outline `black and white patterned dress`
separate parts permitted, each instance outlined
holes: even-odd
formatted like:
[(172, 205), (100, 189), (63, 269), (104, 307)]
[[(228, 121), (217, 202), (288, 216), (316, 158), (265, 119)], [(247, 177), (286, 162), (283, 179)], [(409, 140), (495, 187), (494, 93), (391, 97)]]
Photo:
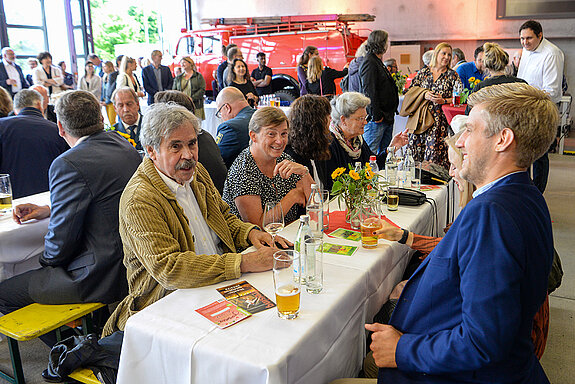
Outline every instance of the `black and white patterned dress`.
[[(241, 152), (235, 160), (229, 170), (227, 178), (224, 185), (223, 195), (223, 199), (230, 207), (232, 213), (241, 218), (237, 207), (234, 201), (237, 196), (256, 195), (261, 197), (262, 211), (264, 210), (266, 202), (278, 202), (287, 195), (288, 192), (295, 188), (297, 183), (302, 178), (298, 175), (292, 175), (287, 179), (283, 179), (279, 174), (271, 178), (263, 174), (258, 167), (248, 147)], [(291, 222), (295, 221), (298, 217), (298, 205), (293, 205), (288, 212), (284, 212), (284, 218), (286, 225)], [(292, 161), (294, 160), (284, 152), (282, 155), (276, 159), (276, 164), (286, 159)], [(261, 226), (261, 222), (256, 224)]]

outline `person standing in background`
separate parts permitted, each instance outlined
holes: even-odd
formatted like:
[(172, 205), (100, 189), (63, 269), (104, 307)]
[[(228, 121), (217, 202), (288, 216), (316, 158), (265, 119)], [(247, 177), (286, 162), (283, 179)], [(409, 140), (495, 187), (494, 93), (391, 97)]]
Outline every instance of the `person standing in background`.
[(143, 85), (145, 90), (148, 95), (148, 105), (154, 104), (154, 97), (157, 92), (165, 90), (171, 90), (173, 85), (173, 78), (169, 67), (160, 64), (163, 57), (162, 52), (158, 50), (154, 50), (151, 54), (151, 59), (152, 63), (144, 68), (142, 71)]
[[(521, 43), (523, 47), (522, 55), (518, 70), (517, 77), (525, 80), (529, 84), (546, 92), (554, 103), (559, 103), (562, 96), (562, 85), (564, 66), (564, 54), (558, 47), (544, 38), (541, 24), (534, 20), (529, 20), (521, 25), (519, 30)], [(547, 151), (542, 157), (536, 160), (533, 164), (533, 181), (542, 194), (546, 187), (549, 171), (549, 161)]]
[(259, 52), (256, 56), (258, 63), (258, 67), (253, 70), (251, 74), (251, 79), (256, 89), (258, 96), (260, 96), (273, 93), (271, 82), (273, 74), (271, 69), (266, 64), (266, 56), (264, 52)]

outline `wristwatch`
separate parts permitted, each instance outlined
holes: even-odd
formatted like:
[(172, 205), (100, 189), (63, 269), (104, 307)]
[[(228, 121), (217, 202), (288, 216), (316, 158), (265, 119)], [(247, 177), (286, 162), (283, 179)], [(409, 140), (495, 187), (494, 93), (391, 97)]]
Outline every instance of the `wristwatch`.
[(403, 233), (402, 237), (398, 240), (398, 243), (402, 244), (406, 244), (407, 238), (408, 240), (409, 231), (407, 229), (403, 229), (402, 227)]

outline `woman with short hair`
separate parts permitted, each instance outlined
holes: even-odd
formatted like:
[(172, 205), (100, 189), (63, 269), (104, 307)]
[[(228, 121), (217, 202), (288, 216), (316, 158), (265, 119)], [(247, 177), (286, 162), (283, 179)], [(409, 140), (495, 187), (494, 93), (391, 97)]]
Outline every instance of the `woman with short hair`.
[(33, 78), (34, 84), (39, 84), (47, 88), (49, 96), (60, 93), (64, 90), (60, 87), (64, 84), (64, 79), (60, 68), (52, 64), (52, 55), (46, 51), (38, 54), (37, 58), (41, 65), (34, 69)]
[(281, 204), (286, 224), (295, 221), (301, 213), (297, 207), (304, 207), (311, 191), (311, 186), (314, 182), (307, 167), (297, 163), (288, 155), (284, 151), (288, 141), (289, 130), (287, 117), (281, 109), (273, 107), (262, 107), (255, 112), (249, 124), (250, 146), (240, 153), (230, 168), (224, 187), (223, 199), (230, 207), (230, 211), (243, 220), (261, 226), (266, 203), (275, 202)]
[[(346, 92), (334, 98), (331, 102), (331, 116), (330, 131), (332, 136), (332, 140), (329, 147), (331, 158), (325, 162), (326, 173), (322, 181), (326, 189), (331, 189), (333, 182), (331, 178), (331, 173), (336, 169), (340, 167), (348, 168), (348, 165), (352, 165), (356, 162), (360, 162), (364, 166), (374, 154), (362, 137), (367, 120), (367, 107), (371, 102), (369, 98), (358, 92)], [(397, 149), (403, 146), (407, 143), (407, 132), (405, 131), (397, 134), (391, 141), (391, 145)], [(384, 166), (386, 151), (379, 154), (377, 160), (380, 167)]]
[(88, 60), (85, 64), (85, 74), (80, 80), (79, 85), (79, 89), (87, 91), (93, 94), (99, 102), (101, 100), (102, 86), (102, 80), (95, 72), (95, 67), (93, 63)]

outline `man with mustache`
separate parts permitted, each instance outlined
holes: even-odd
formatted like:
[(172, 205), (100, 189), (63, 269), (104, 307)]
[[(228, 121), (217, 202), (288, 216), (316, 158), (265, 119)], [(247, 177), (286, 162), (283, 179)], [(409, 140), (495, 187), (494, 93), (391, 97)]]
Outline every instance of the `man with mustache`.
[[(251, 224), (245, 223), (229, 212), (229, 207), (221, 198), (207, 171), (198, 161), (198, 142), (197, 135), (200, 129), (200, 121), (189, 111), (180, 105), (159, 103), (150, 106), (143, 119), (140, 140), (146, 152), (146, 157), (126, 187), (120, 202), (120, 233), (124, 247), (124, 263), (127, 267), (129, 294), (119, 305), (106, 324), (104, 335), (123, 329), (129, 316), (158, 300), (176, 289), (200, 287), (240, 277), (242, 273), (271, 270), (274, 249), (266, 246), (272, 244), (271, 236)], [(258, 250), (241, 255), (238, 251), (253, 244)], [(286, 242), (280, 238), (279, 243), (285, 246)]]

